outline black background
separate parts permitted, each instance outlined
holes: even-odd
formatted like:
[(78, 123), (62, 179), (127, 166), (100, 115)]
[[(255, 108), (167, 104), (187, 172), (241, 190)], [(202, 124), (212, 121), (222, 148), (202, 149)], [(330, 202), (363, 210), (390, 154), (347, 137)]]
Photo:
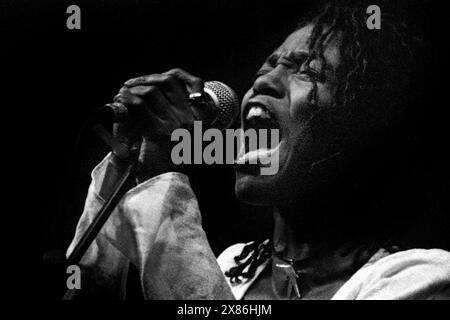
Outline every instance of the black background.
[[(124, 81), (139, 75), (163, 72), (174, 67), (180, 67), (207, 80), (220, 80), (234, 88), (241, 98), (250, 85), (253, 75), (270, 51), (274, 49), (294, 27), (305, 10), (313, 5), (306, 1), (228, 1), (220, 0), (198, 1), (116, 1), (7, 1), (2, 3), (1, 14), (4, 62), (11, 88), (5, 91), (14, 115), (9, 117), (12, 128), (6, 130), (5, 140), (12, 141), (18, 168), (13, 189), (17, 198), (15, 205), (20, 208), (20, 219), (37, 218), (40, 222), (32, 227), (38, 230), (40, 243), (35, 240), (34, 245), (39, 256), (51, 249), (65, 249), (73, 236), (74, 229), (81, 212), (92, 169), (104, 156), (108, 150), (95, 136), (84, 135), (75, 157), (73, 151), (78, 132), (92, 110), (112, 100)], [(422, 153), (430, 180), (417, 182), (424, 190), (435, 189), (447, 199), (448, 188), (444, 177), (447, 163), (444, 156), (448, 147), (446, 130), (447, 120), (445, 57), (440, 45), (446, 41), (446, 30), (442, 28), (445, 11), (437, 4), (425, 1), (380, 1), (382, 12), (387, 8), (404, 17), (412, 27), (423, 33), (433, 59), (424, 83), (427, 87), (427, 103), (423, 108), (423, 123), (419, 126), (426, 146)], [(259, 210), (238, 204), (233, 194), (234, 176), (231, 167), (209, 167), (200, 175), (192, 178), (193, 185), (200, 202), (205, 229), (213, 249), (217, 254), (230, 244), (264, 237), (270, 235), (271, 219), (266, 210)], [(448, 211), (440, 209), (433, 227), (424, 231), (444, 243), (448, 226)], [(67, 30), (66, 25), (66, 9), (71, 3), (81, 7), (81, 30)], [(44, 272), (45, 298), (59, 298), (58, 282), (48, 270)], [(437, 203), (430, 204), (442, 208), (442, 202)], [(431, 187), (429, 181), (437, 181)]]

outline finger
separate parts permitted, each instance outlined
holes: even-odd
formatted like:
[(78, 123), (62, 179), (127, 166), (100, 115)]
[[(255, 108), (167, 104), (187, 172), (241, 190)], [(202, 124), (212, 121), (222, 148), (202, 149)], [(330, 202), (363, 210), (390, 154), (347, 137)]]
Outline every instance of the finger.
[(123, 85), (119, 91), (119, 93), (121, 93), (128, 90), (128, 87), (124, 86)]
[(124, 105), (128, 107), (133, 107), (133, 109), (135, 109), (140, 106), (142, 106), (145, 104), (144, 100), (140, 97), (131, 93), (128, 89), (126, 90), (122, 90), (122, 88), (119, 92), (113, 99), (114, 102), (122, 103)]
[(141, 85), (154, 85), (163, 86), (166, 88), (170, 88), (174, 87), (178, 85), (179, 86), (178, 90), (182, 90), (179, 92), (187, 93), (186, 84), (181, 80), (171, 75), (167, 74), (153, 74), (149, 75), (142, 76), (128, 80), (123, 85), (128, 88)]
[(130, 79), (124, 82), (124, 86), (129, 87), (140, 85), (144, 85), (147, 84), (148, 79), (150, 79), (157, 74), (153, 74), (151, 75), (146, 75), (133, 78)]
[[(144, 131), (162, 133), (166, 133), (177, 128), (183, 127), (187, 128), (191, 126), (194, 120), (194, 116), (191, 109), (181, 110), (176, 106), (171, 105), (166, 98), (156, 86), (138, 86), (122, 90), (114, 99), (115, 102), (119, 102), (127, 106), (130, 112), (136, 112), (135, 115), (145, 115), (140, 120), (144, 125)], [(146, 125), (147, 121), (150, 121), (150, 126)]]
[(150, 109), (158, 114), (162, 114), (167, 112), (169, 104), (162, 96), (156, 86), (148, 86), (146, 87), (140, 86), (132, 88), (129, 88), (122, 90), (114, 97), (113, 102), (119, 102), (132, 109), (132, 110), (141, 109)]
[(151, 121), (152, 121), (152, 127), (151, 134), (155, 133), (156, 134), (162, 136), (170, 136), (174, 130), (181, 127), (181, 123), (179, 123), (177, 119), (169, 119), (171, 120), (158, 116), (154, 116)]
[(145, 123), (148, 123), (149, 119), (152, 119), (156, 114), (147, 101), (147, 100), (137, 95), (134, 94), (127, 89), (126, 90), (122, 90), (114, 97), (113, 101), (120, 103), (127, 107), (131, 119), (133, 119), (145, 126)]
[(150, 86), (137, 86), (128, 89), (130, 93), (141, 96), (146, 100), (148, 105), (153, 106), (158, 106), (161, 108), (154, 111), (162, 117), (174, 122), (178, 126), (185, 126), (189, 127), (193, 122), (195, 118), (194, 114), (192, 109), (187, 107), (183, 108), (180, 108), (180, 105), (176, 105), (167, 100), (165, 95), (160, 91), (158, 87)]
[[(204, 83), (202, 79), (191, 74), (184, 70), (179, 68), (169, 70), (168, 72), (163, 73), (163, 75), (170, 75), (183, 82), (187, 87), (189, 93), (203, 93)], [(158, 74), (143, 76), (131, 79), (125, 82), (124, 85), (128, 87), (139, 85), (152, 84), (151, 82), (157, 79), (160, 79)]]
[(132, 95), (144, 101), (147, 107), (151, 109), (154, 112), (159, 115), (163, 115), (171, 112), (172, 107), (170, 102), (168, 100), (162, 93), (157, 86), (137, 86), (128, 89), (127, 92)]
[(164, 74), (155, 74), (133, 79), (129, 82), (125, 82), (128, 84), (127, 88), (130, 89), (141, 86), (158, 86), (162, 92), (172, 104), (179, 106), (181, 108), (188, 108), (187, 97), (187, 87), (185, 83), (172, 75)]
[(178, 68), (174, 68), (163, 74), (171, 75), (178, 79), (182, 81), (187, 85), (189, 93), (198, 93), (202, 94), (203, 92), (204, 86), (204, 82), (201, 78), (194, 76), (186, 71), (182, 69)]
[(167, 115), (171, 116), (172, 110), (171, 104), (168, 100), (166, 96), (164, 96), (160, 89), (156, 86), (140, 86), (138, 87), (130, 88), (130, 92), (135, 92), (143, 96), (148, 105), (152, 111), (159, 115), (167, 116)]

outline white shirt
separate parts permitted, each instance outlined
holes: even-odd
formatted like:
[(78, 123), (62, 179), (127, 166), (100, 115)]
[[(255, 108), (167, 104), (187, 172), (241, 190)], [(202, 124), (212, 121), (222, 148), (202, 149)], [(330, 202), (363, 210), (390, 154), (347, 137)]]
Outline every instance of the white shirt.
[[(260, 265), (253, 278), (238, 284), (231, 284), (223, 273), (235, 265), (234, 257), (240, 254), (244, 244), (237, 244), (228, 248), (216, 259), (209, 245), (206, 235), (201, 226), (201, 216), (196, 198), (190, 186), (188, 177), (180, 173), (169, 172), (155, 177), (140, 184), (126, 193), (91, 246), (81, 262), (84, 271), (86, 283), (81, 286), (98, 287), (102, 290), (93, 292), (109, 292), (110, 298), (126, 299), (125, 286), (129, 263), (133, 263), (138, 268), (144, 299), (226, 299), (231, 298), (242, 299), (250, 286), (258, 277), (268, 262)], [(396, 253), (377, 259), (377, 255), (357, 272), (338, 290), (332, 299), (421, 299), (450, 297), (450, 252), (438, 249), (414, 249)], [(109, 157), (107, 157), (92, 171), (92, 182), (89, 189), (83, 213), (78, 223), (74, 238), (67, 251), (67, 255), (71, 252), (77, 242), (105, 201), (99, 194)]]

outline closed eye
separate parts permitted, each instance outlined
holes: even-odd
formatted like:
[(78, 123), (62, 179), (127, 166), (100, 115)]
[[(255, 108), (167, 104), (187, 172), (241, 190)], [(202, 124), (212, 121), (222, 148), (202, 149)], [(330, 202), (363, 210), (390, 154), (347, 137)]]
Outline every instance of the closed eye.
[(299, 75), (305, 78), (306, 78), (306, 80), (317, 82), (325, 82), (326, 80), (326, 78), (324, 74), (318, 71), (311, 68), (304, 68), (298, 72)]

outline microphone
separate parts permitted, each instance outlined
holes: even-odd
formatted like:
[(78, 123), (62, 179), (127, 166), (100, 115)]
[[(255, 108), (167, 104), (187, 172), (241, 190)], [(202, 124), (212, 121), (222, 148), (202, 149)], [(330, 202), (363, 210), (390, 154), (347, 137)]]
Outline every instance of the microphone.
[[(209, 81), (204, 83), (204, 91), (202, 94), (198, 93), (190, 94), (188, 100), (191, 107), (195, 109), (199, 115), (200, 119), (195, 119), (203, 121), (204, 127), (215, 128), (221, 130), (229, 128), (239, 114), (239, 103), (236, 93), (230, 87), (223, 83), (218, 81)], [(128, 116), (128, 111), (127, 107), (120, 103), (112, 103), (106, 105), (96, 113), (96, 118), (110, 122), (122, 122), (126, 120)]]

